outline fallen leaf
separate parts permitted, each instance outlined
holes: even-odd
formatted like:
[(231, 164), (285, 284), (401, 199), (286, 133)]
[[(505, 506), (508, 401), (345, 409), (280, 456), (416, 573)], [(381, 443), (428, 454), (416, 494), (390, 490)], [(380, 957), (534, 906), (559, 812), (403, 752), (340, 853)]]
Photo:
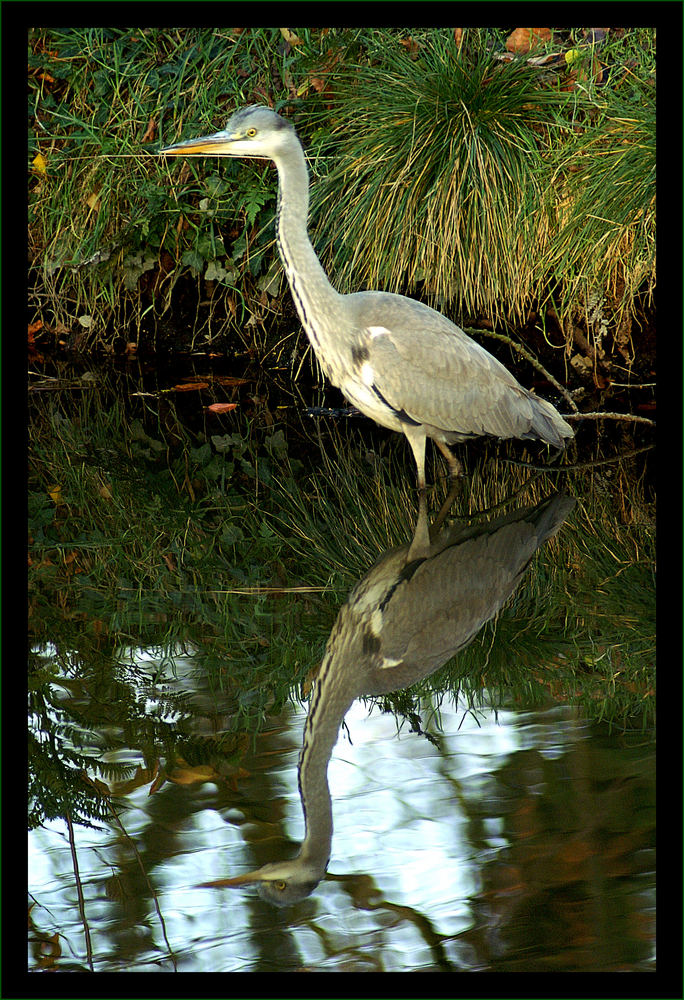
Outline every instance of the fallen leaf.
[(529, 28), (521, 27), (514, 30), (507, 39), (505, 46), (508, 51), (520, 54), (524, 54), (531, 51), (543, 43), (550, 42), (552, 38), (552, 34), (550, 28)]
[(177, 768), (167, 773), (167, 779), (175, 783), (183, 785), (198, 783), (220, 779), (220, 775), (216, 771), (211, 765), (200, 765), (193, 767), (189, 767)]
[(189, 391), (203, 389), (208, 389), (210, 385), (206, 382), (194, 382), (189, 384), (187, 383), (174, 385), (172, 389), (178, 392), (185, 391)]
[(576, 78), (578, 82), (587, 82), (592, 81), (596, 83), (602, 83), (604, 74), (604, 67), (597, 57), (592, 57), (590, 66), (586, 68), (583, 64), (578, 65), (576, 73)]
[(411, 37), (399, 40), (401, 45), (406, 48), (410, 59), (415, 61), (418, 57), (420, 52), (420, 45)]
[(159, 762), (157, 761), (152, 769), (142, 767), (138, 766), (134, 775), (130, 780), (119, 782), (112, 782), (111, 787), (112, 793), (116, 795), (125, 795), (139, 788), (152, 782), (158, 777), (159, 771)]
[(236, 409), (238, 404), (234, 403), (215, 403), (209, 405), (206, 409), (211, 412), (216, 413), (221, 413), (228, 412), (232, 410)]
[(222, 385), (231, 386), (237, 386), (249, 384), (249, 380), (244, 378), (232, 376), (215, 376), (214, 381)]
[(610, 27), (591, 27), (593, 28), (583, 29), (583, 34), (587, 41), (592, 43), (601, 44), (605, 39), (610, 31)]
[(35, 157), (32, 162), (32, 166), (33, 172), (41, 176), (46, 176), (47, 171), (46, 168), (46, 161), (42, 154), (38, 153)]
[(154, 141), (155, 137), (156, 129), (156, 123), (154, 119), (150, 118), (145, 132), (142, 138), (141, 142), (149, 142)]
[(292, 32), (287, 28), (279, 28), (280, 32), (284, 40), (289, 44), (295, 46), (301, 45), (302, 41), (296, 34)]

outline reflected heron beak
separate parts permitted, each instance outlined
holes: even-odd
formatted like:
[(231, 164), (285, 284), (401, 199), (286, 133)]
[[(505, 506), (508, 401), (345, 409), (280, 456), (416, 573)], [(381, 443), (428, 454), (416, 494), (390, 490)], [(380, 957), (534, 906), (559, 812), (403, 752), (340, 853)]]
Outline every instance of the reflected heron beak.
[(263, 877), (261, 870), (257, 870), (229, 878), (208, 882), (198, 884), (197, 887), (208, 888), (237, 887), (262, 881)]

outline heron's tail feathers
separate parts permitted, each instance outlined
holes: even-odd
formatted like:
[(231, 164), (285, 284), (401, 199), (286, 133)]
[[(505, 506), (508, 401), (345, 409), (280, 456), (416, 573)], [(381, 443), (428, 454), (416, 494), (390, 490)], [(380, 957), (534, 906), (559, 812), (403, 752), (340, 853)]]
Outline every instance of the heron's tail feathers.
[(538, 534), (539, 546), (555, 535), (574, 508), (576, 501), (568, 495), (559, 493), (552, 496), (529, 512), (528, 519), (534, 521)]
[(533, 419), (530, 437), (535, 437), (559, 449), (564, 449), (570, 439), (574, 438), (574, 432), (570, 426), (560, 415), (552, 404), (530, 393), (529, 397), (533, 410)]

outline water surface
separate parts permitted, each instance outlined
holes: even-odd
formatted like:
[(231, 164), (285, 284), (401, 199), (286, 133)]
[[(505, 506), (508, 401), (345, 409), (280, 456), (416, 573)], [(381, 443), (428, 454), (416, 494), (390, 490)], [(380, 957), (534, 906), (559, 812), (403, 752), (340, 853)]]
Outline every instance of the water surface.
[[(199, 882), (225, 877), (293, 854), (303, 831), (296, 768), (305, 710), (289, 709), (261, 734), (236, 775), (192, 785), (167, 783), (152, 795), (148, 783), (132, 792), (120, 821), (99, 831), (74, 828), (94, 971), (640, 971), (654, 968), (654, 753), (649, 741), (581, 722), (572, 708), (481, 710), (475, 715), (461, 705), (441, 705), (439, 746), (405, 729), (398, 733), (394, 718), (357, 702), (350, 711), (329, 767), (335, 825), (329, 874), (310, 898), (279, 911), (248, 890), (196, 888)], [(43, 938), (58, 930), (62, 953), (55, 963), (87, 964), (85, 939), (66, 827), (57, 821), (30, 834), (30, 887), (35, 901), (29, 963), (35, 970), (45, 965)]]

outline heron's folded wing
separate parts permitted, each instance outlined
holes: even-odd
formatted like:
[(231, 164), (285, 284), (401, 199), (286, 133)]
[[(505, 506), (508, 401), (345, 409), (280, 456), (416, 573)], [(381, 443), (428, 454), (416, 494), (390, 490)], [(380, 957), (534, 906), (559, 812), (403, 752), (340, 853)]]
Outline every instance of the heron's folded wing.
[(367, 363), (372, 371), (374, 386), (393, 407), (421, 423), (465, 435), (487, 434), (501, 437), (522, 436), (529, 431), (534, 419), (533, 407), (528, 394), (498, 361), (447, 319), (428, 307), (408, 299), (388, 296), (377, 313), (377, 322), (366, 324), (370, 334), (366, 341), (368, 352)]

